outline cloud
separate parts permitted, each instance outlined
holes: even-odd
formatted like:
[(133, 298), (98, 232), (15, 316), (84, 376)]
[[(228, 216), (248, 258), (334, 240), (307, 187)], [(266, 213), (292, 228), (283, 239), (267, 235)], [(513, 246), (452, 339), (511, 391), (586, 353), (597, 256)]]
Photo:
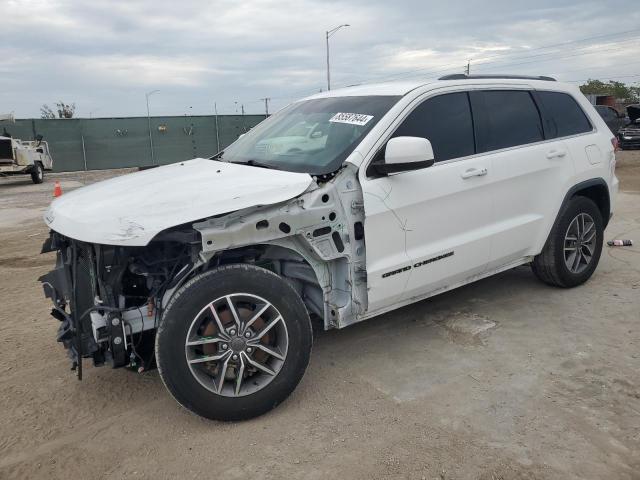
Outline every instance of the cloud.
[(216, 68), (197, 58), (187, 58), (179, 57), (175, 58), (145, 55), (135, 55), (114, 54), (110, 55), (98, 55), (87, 58), (69, 57), (61, 59), (61, 66), (89, 80), (95, 85), (102, 85), (109, 84), (114, 86), (131, 87), (155, 87), (160, 80), (163, 86), (199, 87), (207, 85), (207, 79), (213, 76), (218, 76), (233, 74), (234, 72)]
[(0, 33), (0, 106), (22, 117), (37, 116), (41, 103), (63, 100), (77, 103), (80, 114), (98, 110), (102, 116), (144, 115), (144, 92), (155, 89), (162, 91), (153, 98), (153, 109), (157, 114), (210, 113), (215, 100), (221, 112), (234, 112), (238, 101), (249, 112), (262, 112), (264, 97), (272, 97), (272, 110), (294, 99), (325, 88), (325, 30), (346, 22), (352, 24), (331, 38), (332, 79), (335, 86), (374, 81), (430, 78), (461, 71), (470, 58), (473, 71), (551, 74), (568, 81), (596, 76), (637, 81), (637, 56), (640, 45), (640, 9), (634, 8), (637, 0), (539, 0), (535, 5), (521, 0), (471, 0), (456, 2), (357, 0), (245, 0), (241, 2), (193, 0), (82, 1), (78, 0), (0, 0), (4, 23)]

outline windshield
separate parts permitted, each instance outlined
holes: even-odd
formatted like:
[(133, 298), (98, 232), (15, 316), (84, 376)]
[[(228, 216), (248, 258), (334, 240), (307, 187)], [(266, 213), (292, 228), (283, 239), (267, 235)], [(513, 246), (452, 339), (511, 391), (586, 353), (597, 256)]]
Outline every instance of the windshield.
[(400, 97), (394, 96), (360, 96), (358, 97), (336, 97), (310, 100), (292, 104), (264, 121), (227, 148), (214, 158), (236, 163), (245, 163), (277, 169), (321, 175), (337, 170), (362, 139)]

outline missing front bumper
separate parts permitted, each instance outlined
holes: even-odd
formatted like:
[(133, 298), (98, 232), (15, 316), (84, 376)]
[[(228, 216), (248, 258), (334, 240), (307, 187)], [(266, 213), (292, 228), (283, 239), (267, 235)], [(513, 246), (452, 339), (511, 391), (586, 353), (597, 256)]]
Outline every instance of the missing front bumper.
[(56, 264), (54, 269), (38, 279), (42, 284), (45, 296), (51, 299), (53, 306), (50, 314), (60, 322), (56, 338), (65, 347), (72, 362), (72, 369), (76, 371), (79, 379), (82, 379), (82, 358), (93, 358), (95, 363), (101, 363), (104, 359), (98, 354), (99, 350), (92, 333), (88, 311), (93, 305), (93, 296), (92, 283), (87, 281), (87, 277), (91, 277), (91, 266), (82, 252), (88, 249), (78, 243), (51, 232), (50, 236), (43, 245), (42, 253), (56, 251)]

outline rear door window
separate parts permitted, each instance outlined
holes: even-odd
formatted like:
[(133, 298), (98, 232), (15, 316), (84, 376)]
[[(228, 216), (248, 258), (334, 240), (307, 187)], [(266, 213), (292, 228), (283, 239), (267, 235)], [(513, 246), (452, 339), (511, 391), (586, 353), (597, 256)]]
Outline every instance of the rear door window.
[(573, 97), (568, 94), (560, 92), (539, 91), (535, 93), (536, 98), (540, 104), (544, 119), (545, 135), (547, 139), (569, 136), (592, 131), (593, 127), (584, 112)]
[(477, 136), (477, 147), (479, 153), (534, 143), (544, 140), (542, 121), (539, 111), (529, 91), (504, 90), (492, 90), (490, 91), (475, 91), (470, 93)]
[(475, 153), (473, 124), (468, 94), (465, 92), (440, 95), (426, 100), (415, 109), (403, 122), (394, 133), (392, 137), (407, 136), (420, 137), (428, 139), (432, 145), (436, 162), (473, 155)]

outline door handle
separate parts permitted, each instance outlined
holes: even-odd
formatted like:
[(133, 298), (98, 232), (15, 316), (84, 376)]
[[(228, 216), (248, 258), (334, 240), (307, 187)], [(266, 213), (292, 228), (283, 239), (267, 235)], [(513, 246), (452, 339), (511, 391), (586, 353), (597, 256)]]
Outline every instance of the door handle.
[(564, 150), (552, 150), (547, 153), (546, 158), (549, 159), (561, 158), (566, 156), (567, 152)]
[(487, 174), (488, 172), (487, 168), (478, 169), (476, 168), (472, 168), (465, 171), (461, 174), (461, 179), (466, 179), (477, 176), (483, 176)]

